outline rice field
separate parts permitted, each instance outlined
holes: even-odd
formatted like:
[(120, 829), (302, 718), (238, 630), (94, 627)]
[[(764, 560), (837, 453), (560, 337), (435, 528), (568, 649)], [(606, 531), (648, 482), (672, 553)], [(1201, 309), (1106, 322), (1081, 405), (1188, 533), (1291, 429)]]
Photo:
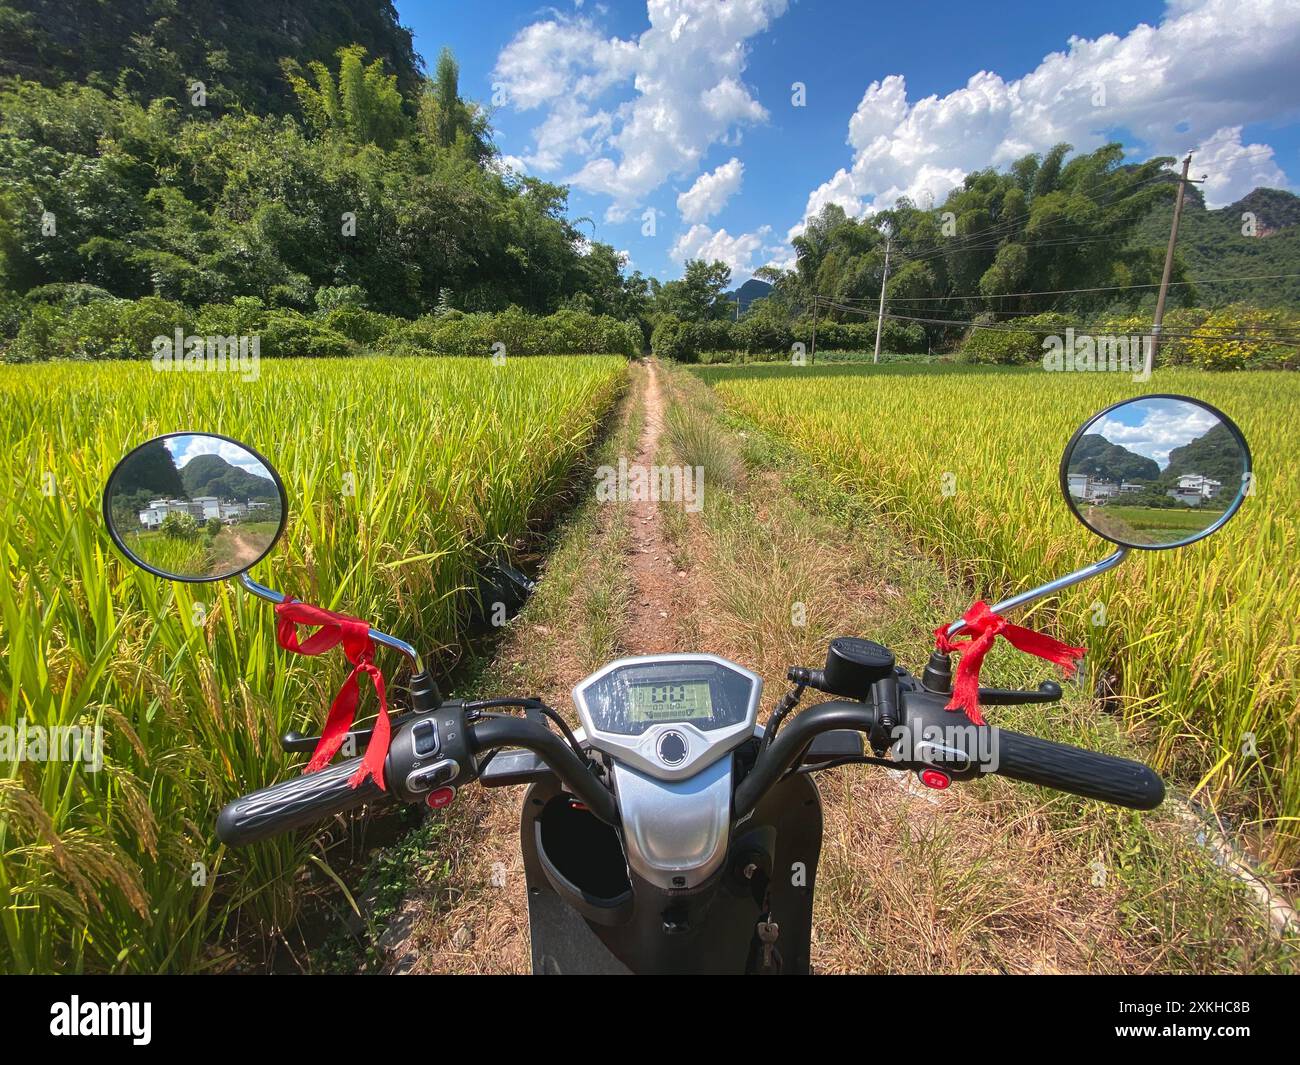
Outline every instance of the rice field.
[(1202, 802), (1213, 802), (1240, 836), (1291, 872), (1300, 858), (1300, 557), (1300, 464), (1294, 451), (1300, 417), (1300, 375), (1282, 373), (1214, 374), (1167, 369), (1142, 386), (1123, 375), (1044, 374), (1041, 370), (897, 366), (765, 366), (701, 368), (727, 405), (810, 456), (838, 484), (862, 494), (990, 603), (1101, 557), (1112, 549), (1077, 523), (1059, 495), (1057, 472), (1061, 452), (1072, 431), (1091, 414), (1120, 399), (1147, 392), (1180, 392), (1210, 401), (1239, 423), (1252, 447), (1256, 491), (1229, 525), (1205, 541), (1174, 551), (1135, 552), (1123, 566), (1040, 606), (1037, 621), (1071, 642), (1087, 642), (1094, 670), (1114, 671), (1108, 683), (1152, 761)]
[[(144, 363), (0, 366), (0, 433), (8, 459), (0, 504), (0, 722), (10, 743), (0, 747), (0, 970), (22, 972), (203, 970), (229, 964), (219, 944), (250, 928), (265, 936), (288, 926), (296, 914), (304, 870), (330, 860), (309, 834), (227, 854), (212, 833), (217, 810), (229, 799), (293, 773), (275, 738), (287, 728), (315, 731), (345, 674), (340, 655), (305, 661), (277, 650), (271, 608), (230, 584), (186, 585), (157, 580), (129, 565), (111, 545), (99, 511), (101, 488), (118, 457), (149, 436), (181, 429), (216, 431), (251, 443), (278, 467), (290, 495), (287, 536), (253, 575), (297, 597), (367, 618), (448, 662), (466, 634), (469, 590), (480, 563), (535, 522), (626, 381), (625, 359), (596, 356), (508, 360), (399, 358), (266, 361), (256, 382), (215, 374), (163, 374)], [(103, 765), (20, 756), (16, 734), (55, 736), (55, 726), (103, 727)], [(391, 682), (401, 660), (380, 652)]]

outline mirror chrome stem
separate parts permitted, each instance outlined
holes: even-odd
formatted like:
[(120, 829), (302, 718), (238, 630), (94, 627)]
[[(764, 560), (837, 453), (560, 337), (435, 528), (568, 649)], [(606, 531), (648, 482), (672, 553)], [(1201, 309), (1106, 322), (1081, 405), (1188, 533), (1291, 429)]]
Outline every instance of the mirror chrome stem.
[[(1033, 602), (1108, 571), (1116, 566), (1127, 557), (1129, 549), (1122, 547), (1110, 555), (1094, 563), (1035, 588), (1011, 597), (991, 607), (992, 612), (1003, 614), (1019, 609)], [(950, 625), (946, 633), (950, 639), (965, 629), (965, 622), (961, 618)]]
[[(411, 662), (415, 673), (424, 673), (424, 667), (421, 657), (413, 646), (395, 637), (377, 630), (372, 627), (369, 631), (370, 638), (374, 641), (399, 651)], [(239, 574), (239, 579), (244, 588), (260, 598), (276, 604), (284, 602), (286, 598), (284, 594), (262, 585), (249, 576), (248, 571)]]

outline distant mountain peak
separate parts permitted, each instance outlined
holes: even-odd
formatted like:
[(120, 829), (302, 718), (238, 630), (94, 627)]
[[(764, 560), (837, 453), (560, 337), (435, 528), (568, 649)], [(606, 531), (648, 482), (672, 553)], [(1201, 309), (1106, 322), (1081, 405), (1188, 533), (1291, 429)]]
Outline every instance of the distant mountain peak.
[(752, 302), (765, 297), (772, 291), (772, 284), (756, 278), (751, 278), (734, 290), (724, 293), (723, 298), (729, 303), (734, 303), (739, 299), (741, 313), (744, 313)]
[(1258, 187), (1233, 204), (1209, 213), (1225, 215), (1237, 219), (1247, 213), (1255, 215), (1262, 236), (1300, 223), (1300, 196), (1287, 190)]

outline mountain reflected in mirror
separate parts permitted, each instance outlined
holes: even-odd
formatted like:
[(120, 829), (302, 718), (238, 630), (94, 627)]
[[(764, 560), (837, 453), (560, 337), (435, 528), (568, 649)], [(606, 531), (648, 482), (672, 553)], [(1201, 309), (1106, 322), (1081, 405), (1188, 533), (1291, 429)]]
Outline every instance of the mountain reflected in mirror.
[(1078, 517), (1093, 531), (1121, 545), (1143, 548), (1170, 547), (1192, 542), (1217, 528), (1241, 503), (1249, 470), (1249, 455), (1237, 426), (1208, 406), (1184, 397), (1143, 397), (1114, 406), (1093, 419), (1072, 441), (1063, 462), (1063, 486)]
[(115, 540), (128, 556), (159, 576), (190, 581), (225, 579), (251, 567), (269, 551), (280, 533), (284, 509), (283, 491), (275, 474), (257, 454), (242, 444), (210, 434), (174, 434), (149, 440), (125, 457), (111, 476), (105, 497), (105, 515)]

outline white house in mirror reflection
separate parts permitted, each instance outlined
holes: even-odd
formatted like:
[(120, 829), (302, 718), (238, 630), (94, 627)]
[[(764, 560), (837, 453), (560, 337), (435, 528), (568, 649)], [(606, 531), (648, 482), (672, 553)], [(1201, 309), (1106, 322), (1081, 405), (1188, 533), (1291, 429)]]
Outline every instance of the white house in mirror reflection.
[(1124, 482), (1118, 483), (1100, 478), (1084, 473), (1069, 473), (1068, 478), (1068, 489), (1071, 497), (1091, 502), (1100, 502), (1119, 495), (1142, 492), (1148, 485), (1140, 483)]
[(187, 515), (201, 521), (217, 519), (225, 523), (235, 523), (260, 511), (270, 509), (270, 503), (258, 501), (232, 501), (224, 502), (214, 496), (199, 496), (189, 500), (177, 499), (162, 499), (152, 500), (147, 508), (139, 512), (140, 523), (146, 528), (151, 530), (159, 528), (170, 514)]
[(1216, 498), (1222, 490), (1222, 482), (1199, 474), (1180, 475), (1177, 487), (1167, 490), (1167, 495), (1190, 506), (1199, 505), (1202, 501)]

